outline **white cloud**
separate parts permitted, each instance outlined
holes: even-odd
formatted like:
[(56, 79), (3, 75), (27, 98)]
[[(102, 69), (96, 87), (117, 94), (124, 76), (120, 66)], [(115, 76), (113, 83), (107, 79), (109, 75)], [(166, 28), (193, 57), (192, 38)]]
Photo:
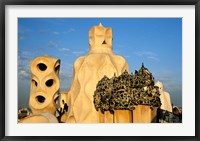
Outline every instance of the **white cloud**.
[(19, 70), (18, 74), (20, 79), (30, 79), (30, 72), (29, 74), (28, 70)]
[(22, 35), (20, 35), (19, 37), (18, 35), (18, 40), (20, 40), (21, 41), (26, 39), (26, 36)]
[(123, 57), (128, 58), (131, 56), (126, 55)]
[(49, 41), (47, 44), (48, 47), (57, 47), (58, 45), (58, 43), (53, 41)]
[(45, 30), (44, 29), (37, 31), (42, 34), (49, 34), (50, 33), (49, 30)]
[(22, 70), (18, 73), (21, 75), (25, 77), (29, 76), (29, 74), (24, 70)]
[(68, 30), (61, 32), (64, 34), (66, 34), (77, 31), (73, 28), (69, 28)]
[(67, 32), (75, 32), (75, 29), (74, 28), (70, 28)]
[(30, 79), (30, 71), (29, 64), (30, 66), (30, 61), (32, 58), (31, 59), (31, 54), (28, 52), (24, 50), (20, 49), (18, 51), (18, 73), (19, 79)]
[(147, 58), (157, 61), (159, 61), (159, 59), (157, 57), (153, 56), (147, 56)]
[(145, 57), (152, 60), (157, 61), (159, 61), (158, 57), (157, 59), (157, 54), (154, 53), (149, 51), (139, 51), (134, 53), (136, 54), (136, 55), (141, 57)]
[(67, 67), (66, 69), (62, 68), (61, 67), (60, 74), (60, 90), (63, 91), (68, 91), (71, 85), (72, 79), (72, 75), (73, 71), (72, 70), (70, 71)]
[(69, 51), (69, 49), (67, 48), (62, 48), (58, 50), (62, 52), (63, 51)]
[(77, 56), (78, 56), (85, 53), (84, 51), (73, 51), (72, 53), (76, 55)]
[(58, 35), (61, 33), (54, 31), (53, 34)]
[(61, 33), (57, 31), (52, 31), (43, 29), (38, 31), (38, 32), (42, 34), (47, 35), (51, 34), (58, 35)]
[(20, 28), (19, 26), (18, 33), (18, 39), (19, 41), (23, 41), (23, 40), (27, 39), (30, 33), (30, 30), (27, 28), (25, 27), (21, 28), (23, 27)]

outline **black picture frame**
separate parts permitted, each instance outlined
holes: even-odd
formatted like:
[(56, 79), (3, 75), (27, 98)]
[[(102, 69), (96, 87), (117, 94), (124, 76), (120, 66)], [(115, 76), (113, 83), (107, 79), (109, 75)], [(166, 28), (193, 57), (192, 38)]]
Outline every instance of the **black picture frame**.
[[(0, 22), (0, 44), (1, 42), (0, 49), (0, 64), (1, 68), (0, 75), (0, 81), (1, 83), (0, 88), (1, 92), (0, 97), (0, 139), (3, 141), (11, 141), (17, 140), (15, 141), (28, 140), (84, 140), (106, 140), (104, 141), (111, 140), (133, 140), (137, 141), (150, 140), (174, 140), (195, 141), (200, 140), (200, 136), (199, 129), (200, 125), (198, 120), (200, 119), (199, 112), (200, 102), (198, 86), (199, 78), (199, 59), (198, 55), (200, 54), (199, 47), (200, 49), (200, 0), (112, 0), (114, 1), (108, 0), (0, 0), (0, 7), (1, 11)], [(76, 136), (66, 136), (52, 137), (45, 136), (33, 137), (29, 136), (27, 137), (5, 136), (5, 94), (6, 96), (5, 89), (5, 75), (6, 70), (5, 65), (5, 25), (5, 9), (6, 5), (195, 5), (195, 136), (168, 136), (162, 137), (164, 136), (143, 136), (145, 137), (139, 136), (101, 136), (90, 136), (84, 137)]]

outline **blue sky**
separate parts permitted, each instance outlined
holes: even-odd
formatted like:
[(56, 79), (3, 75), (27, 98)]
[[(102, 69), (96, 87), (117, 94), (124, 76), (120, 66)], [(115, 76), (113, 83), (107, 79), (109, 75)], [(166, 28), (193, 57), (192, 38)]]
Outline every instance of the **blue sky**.
[(61, 91), (65, 91), (69, 90), (73, 73), (73, 63), (78, 57), (87, 54), (89, 49), (88, 40), (88, 33), (91, 27), (97, 25), (101, 22), (104, 27), (112, 27), (113, 31), (113, 52), (126, 58), (131, 72), (133, 72), (141, 67), (142, 63), (153, 73), (155, 80), (163, 82), (164, 90), (170, 93), (172, 103), (177, 106), (182, 106), (182, 18), (19, 18), (18, 21), (18, 98), (19, 107), (28, 106), (28, 102), (30, 91), (30, 67), (29, 69), (30, 59), (47, 54), (53, 57), (61, 59), (60, 77), (61, 81)]

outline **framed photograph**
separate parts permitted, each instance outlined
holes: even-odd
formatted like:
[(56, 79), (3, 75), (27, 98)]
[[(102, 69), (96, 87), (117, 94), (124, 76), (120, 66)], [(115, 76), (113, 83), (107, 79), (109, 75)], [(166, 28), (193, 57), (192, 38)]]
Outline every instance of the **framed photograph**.
[[(0, 96), (1, 102), (0, 106), (1, 116), (1, 140), (86, 140), (90, 139), (97, 140), (147, 140), (151, 139), (168, 140), (199, 140), (199, 117), (198, 74), (198, 54), (200, 30), (199, 26), (200, 4), (199, 0), (180, 0), (148, 1), (144, 0), (120, 1), (67, 1), (57, 1), (49, 0), (39, 1), (9, 0), (1, 2), (1, 59), (2, 70), (1, 75), (1, 88), (2, 92)], [(128, 105), (123, 103), (123, 98), (128, 99), (126, 93), (132, 92)], [(116, 101), (118, 93), (122, 103)], [(142, 114), (142, 109), (151, 113)], [(109, 97), (104, 95), (111, 94), (116, 96)]]

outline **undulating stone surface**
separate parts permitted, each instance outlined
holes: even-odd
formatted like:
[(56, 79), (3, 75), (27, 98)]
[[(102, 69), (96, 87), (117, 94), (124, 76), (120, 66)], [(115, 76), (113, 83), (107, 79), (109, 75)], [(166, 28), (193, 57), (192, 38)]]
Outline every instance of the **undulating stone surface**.
[(163, 89), (163, 85), (162, 82), (159, 81), (155, 83), (155, 86), (158, 86), (159, 88), (160, 97), (162, 105), (161, 104), (161, 109), (164, 110), (171, 112), (172, 112), (172, 107), (171, 103), (170, 94), (169, 93), (164, 91)]
[(101, 25), (95, 26), (90, 29), (89, 34), (89, 53), (84, 56), (80, 57), (75, 61), (74, 66), (74, 71), (72, 84), (69, 92), (68, 93), (70, 98), (69, 107), (69, 112), (67, 118), (67, 122), (70, 123), (70, 122), (75, 123), (79, 122), (98, 123), (99, 121), (99, 117), (98, 113), (95, 108), (93, 101), (93, 97), (96, 86), (99, 80), (105, 75), (110, 79), (114, 74), (118, 76), (126, 70), (129, 71), (128, 64), (124, 58), (113, 53), (112, 48), (112, 28), (106, 28)]
[(57, 118), (53, 115), (49, 113), (45, 112), (46, 113), (36, 113), (29, 116), (19, 121), (19, 123), (58, 123), (58, 122)]

